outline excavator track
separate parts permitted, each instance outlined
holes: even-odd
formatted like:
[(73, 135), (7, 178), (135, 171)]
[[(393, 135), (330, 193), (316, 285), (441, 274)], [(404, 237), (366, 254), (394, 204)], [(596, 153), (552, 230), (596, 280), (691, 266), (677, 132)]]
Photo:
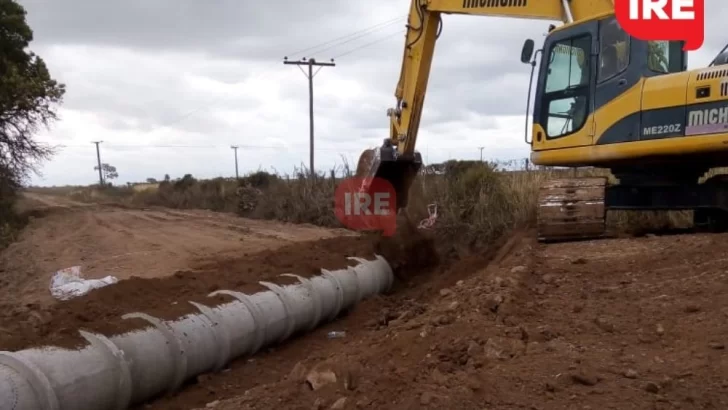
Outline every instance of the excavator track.
[(562, 241), (597, 238), (603, 237), (606, 233), (606, 219), (605, 192), (608, 178), (596, 177), (557, 179), (547, 181), (540, 188), (538, 201), (537, 220), (538, 239), (543, 242), (552, 241)]

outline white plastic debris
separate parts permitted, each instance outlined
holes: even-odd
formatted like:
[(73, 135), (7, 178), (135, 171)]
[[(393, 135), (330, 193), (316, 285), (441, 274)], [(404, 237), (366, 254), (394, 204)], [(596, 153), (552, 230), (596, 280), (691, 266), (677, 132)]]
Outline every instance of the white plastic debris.
[(437, 204), (428, 204), (427, 208), (429, 216), (421, 221), (418, 225), (418, 229), (431, 229), (434, 225), (437, 220), (438, 216), (437, 211)]
[(73, 266), (56, 272), (51, 279), (50, 286), (50, 291), (53, 297), (60, 300), (66, 300), (81, 296), (87, 293), (93, 289), (104, 287), (118, 282), (117, 278), (113, 276), (107, 276), (101, 279), (84, 279), (81, 275), (81, 266)]
[(342, 338), (346, 337), (346, 332), (344, 331), (331, 331), (327, 333), (327, 337), (330, 339)]

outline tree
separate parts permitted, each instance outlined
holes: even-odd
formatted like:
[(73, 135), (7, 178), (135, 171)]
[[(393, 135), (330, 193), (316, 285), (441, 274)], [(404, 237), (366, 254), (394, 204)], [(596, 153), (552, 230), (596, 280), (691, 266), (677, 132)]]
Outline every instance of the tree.
[(159, 182), (154, 178), (151, 178), (151, 177), (146, 179), (146, 182), (150, 184), (155, 184)]
[[(116, 169), (117, 168), (106, 163), (102, 163), (101, 168), (103, 176), (104, 181), (110, 180), (114, 179), (118, 177), (118, 173)], [(94, 166), (94, 171), (98, 171), (99, 167), (98, 166)]]
[(31, 171), (37, 172), (37, 161), (50, 158), (54, 152), (53, 148), (33, 140), (33, 136), (41, 126), (49, 126), (57, 117), (54, 106), (61, 104), (65, 93), (65, 86), (52, 78), (44, 61), (37, 55), (27, 49), (33, 38), (33, 33), (26, 21), (26, 10), (14, 0), (0, 0), (0, 78), (0, 178), (7, 178), (6, 182), (18, 186), (29, 176)]

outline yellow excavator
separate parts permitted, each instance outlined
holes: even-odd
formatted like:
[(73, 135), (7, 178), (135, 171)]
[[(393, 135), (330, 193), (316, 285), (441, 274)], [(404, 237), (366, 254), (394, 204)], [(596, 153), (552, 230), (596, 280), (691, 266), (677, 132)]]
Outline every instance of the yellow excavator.
[(395, 93), (396, 106), (388, 110), (390, 134), (381, 147), (363, 152), (357, 168), (357, 175), (387, 179), (396, 189), (398, 210), (406, 207), (410, 185), (421, 167), (422, 159), (415, 147), (436, 42), (440, 34), (443, 14), (457, 14), (551, 20), (547, 35), (541, 48), (534, 52), (534, 40), (526, 39), (520, 57), (522, 62), (531, 65), (531, 80), (526, 101), (528, 108), (535, 80), (532, 124), (527, 107), (525, 140), (531, 147), (531, 161), (537, 165), (565, 167), (592, 167), (608, 169), (614, 178), (570, 178), (548, 181), (540, 189), (538, 216), (538, 237), (542, 241), (603, 237), (606, 232), (606, 214), (608, 210), (694, 210), (694, 226), (721, 232), (728, 228), (728, 181), (718, 176), (699, 182), (711, 168), (728, 166), (728, 54), (724, 49), (708, 67), (689, 71), (682, 41), (645, 41), (631, 36), (622, 29), (615, 18), (614, 0), (411, 0), (401, 72)]

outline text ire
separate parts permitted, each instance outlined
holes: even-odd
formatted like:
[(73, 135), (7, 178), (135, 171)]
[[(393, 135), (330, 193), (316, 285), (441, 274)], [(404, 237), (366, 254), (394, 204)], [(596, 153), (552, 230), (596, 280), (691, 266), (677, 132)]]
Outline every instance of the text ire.
[[(660, 20), (695, 20), (694, 0), (630, 0), (629, 18), (633, 20), (651, 20), (653, 15)], [(671, 7), (668, 9), (668, 3), (671, 3)], [(670, 11), (669, 15), (666, 10)]]
[[(372, 197), (369, 193), (363, 192), (347, 192), (345, 195), (345, 206), (344, 213), (347, 215), (373, 215), (384, 216), (390, 214), (390, 192), (380, 192), (374, 193), (374, 197), (372, 202)], [(370, 209), (373, 201), (374, 205), (374, 210)]]

